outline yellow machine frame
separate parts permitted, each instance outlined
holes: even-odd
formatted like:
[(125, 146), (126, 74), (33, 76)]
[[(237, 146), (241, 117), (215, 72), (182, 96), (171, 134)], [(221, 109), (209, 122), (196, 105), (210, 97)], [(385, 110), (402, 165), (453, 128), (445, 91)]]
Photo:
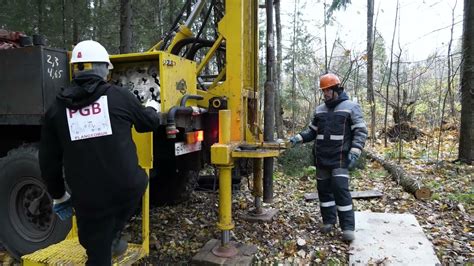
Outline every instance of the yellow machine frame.
[[(111, 61), (115, 64), (155, 61), (159, 62), (160, 81), (162, 89), (161, 94), (161, 112), (167, 112), (171, 107), (179, 105), (182, 95), (171, 89), (186, 84), (186, 94), (196, 94), (203, 96), (202, 100), (189, 100), (188, 105), (208, 107), (210, 98), (218, 96), (227, 98), (228, 110), (219, 110), (219, 142), (211, 146), (211, 162), (219, 168), (219, 219), (217, 226), (223, 232), (222, 241), (222, 247), (227, 248), (229, 231), (235, 227), (232, 220), (231, 179), (231, 172), (236, 158), (247, 158), (254, 159), (254, 196), (261, 197), (262, 193), (262, 159), (266, 157), (274, 157), (279, 155), (280, 151), (285, 145), (263, 143), (259, 126), (258, 103), (258, 1), (252, 0), (226, 0), (225, 6), (226, 13), (218, 25), (218, 36), (214, 44), (197, 66), (194, 62), (169, 53), (174, 45), (180, 40), (192, 36), (192, 32), (186, 26), (182, 26), (165, 52), (155, 50), (162, 45), (161, 41), (146, 52), (111, 56)], [(72, 233), (70, 239), (23, 257), (23, 264), (28, 265), (38, 265), (62, 263), (69, 261), (75, 264), (81, 264), (85, 262), (85, 254), (77, 241), (77, 237)], [(196, 78), (211, 60), (219, 47), (224, 42), (226, 49), (226, 64), (207, 91), (196, 89)], [(149, 236), (149, 193), (148, 188), (143, 201), (143, 242), (139, 245), (132, 245), (131, 252), (136, 247), (136, 251), (127, 254), (120, 260), (114, 259), (115, 263), (130, 263), (148, 254)], [(148, 171), (153, 166), (152, 149), (152, 134), (134, 134), (141, 166)], [(242, 144), (253, 145), (257, 149), (249, 150), (242, 150), (237, 148)], [(77, 255), (66, 251), (77, 250)], [(62, 257), (60, 252), (65, 253)]]

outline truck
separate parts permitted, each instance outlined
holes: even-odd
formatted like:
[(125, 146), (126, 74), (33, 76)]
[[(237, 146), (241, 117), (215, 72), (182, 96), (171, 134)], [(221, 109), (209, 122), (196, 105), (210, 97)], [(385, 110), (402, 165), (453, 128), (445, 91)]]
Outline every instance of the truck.
[[(262, 131), (260, 127), (258, 79), (258, 1), (247, 0), (211, 1), (208, 9), (219, 7), (219, 20), (216, 39), (211, 40), (192, 34), (191, 27), (206, 5), (206, 0), (197, 1), (183, 24), (175, 26), (164, 38), (146, 52), (114, 55), (109, 58), (114, 65), (109, 82), (126, 87), (142, 102), (153, 99), (161, 103), (161, 126), (153, 132), (152, 141), (137, 144), (139, 151), (142, 145), (152, 145), (152, 166), (149, 172), (150, 180), (150, 200), (159, 204), (176, 203), (186, 199), (196, 185), (200, 170), (207, 165), (214, 164), (218, 169), (220, 186), (226, 186), (239, 161), (246, 160), (253, 162), (255, 204), (257, 209), (261, 207), (262, 187), (262, 159), (278, 156), (281, 145), (262, 141)], [(0, 50), (0, 124), (2, 134), (0, 144), (0, 241), (13, 257), (18, 258), (61, 241), (70, 233), (73, 221), (61, 221), (51, 210), (52, 200), (42, 180), (37, 157), (42, 117), (59, 90), (70, 83), (70, 70), (67, 51), (46, 47), (40, 36), (29, 37), (19, 33), (2, 31), (0, 38), (8, 49)], [(218, 226), (222, 231), (223, 245), (228, 243), (229, 230), (233, 228), (229, 203), (231, 195), (225, 190), (222, 194), (219, 210), (227, 214), (220, 216)]]
[(22, 255), (60, 241), (64, 238), (71, 228), (71, 221), (62, 221), (55, 216), (51, 209), (52, 199), (46, 191), (45, 184), (41, 177), (38, 160), (38, 143), (40, 139), (41, 122), (43, 114), (55, 98), (60, 89), (69, 83), (69, 67), (67, 51), (46, 47), (37, 36), (34, 43), (33, 38), (22, 33), (0, 30), (0, 67), (0, 128), (1, 132), (0, 145), (0, 241), (12, 256), (18, 259)]

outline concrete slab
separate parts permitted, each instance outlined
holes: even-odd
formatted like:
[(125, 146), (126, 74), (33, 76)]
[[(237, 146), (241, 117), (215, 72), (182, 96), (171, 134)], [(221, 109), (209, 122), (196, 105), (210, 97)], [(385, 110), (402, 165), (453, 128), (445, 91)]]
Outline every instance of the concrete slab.
[(349, 259), (349, 265), (439, 265), (440, 263), (436, 256), (431, 242), (427, 239), (414, 215), (410, 214), (377, 213), (366, 212), (355, 212), (356, 229), (355, 232), (355, 240), (351, 243), (351, 247)]
[(248, 213), (241, 216), (241, 219), (251, 222), (271, 222), (273, 221), (273, 217), (278, 213), (278, 209), (263, 209), (262, 212), (262, 214), (255, 214), (254, 212), (250, 211)]
[[(373, 190), (368, 190), (366, 191), (354, 191), (350, 192), (353, 199), (371, 198), (378, 197), (382, 197), (383, 195), (383, 193), (379, 191)], [(306, 193), (305, 192), (304, 197), (306, 201), (315, 200), (319, 198), (317, 192), (312, 192), (314, 193)]]
[(248, 265), (252, 265), (254, 259), (254, 255), (257, 251), (257, 247), (255, 246), (239, 243), (233, 241), (229, 242), (234, 245), (239, 251), (237, 255), (233, 257), (229, 258), (224, 258), (215, 256), (212, 252), (212, 249), (220, 244), (220, 240), (214, 239), (210, 239), (204, 246), (191, 260), (191, 265), (240, 265), (244, 266)]

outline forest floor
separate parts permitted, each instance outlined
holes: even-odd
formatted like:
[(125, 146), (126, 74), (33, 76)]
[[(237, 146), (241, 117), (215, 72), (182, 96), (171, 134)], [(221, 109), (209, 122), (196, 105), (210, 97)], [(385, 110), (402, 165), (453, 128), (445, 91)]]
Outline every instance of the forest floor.
[[(429, 187), (433, 193), (430, 199), (421, 201), (403, 190), (378, 163), (367, 161), (364, 169), (358, 169), (352, 173), (351, 189), (355, 191), (376, 190), (383, 192), (383, 197), (370, 199), (354, 199), (354, 207), (356, 211), (365, 211), (395, 213), (409, 213), (415, 215), (428, 239), (433, 243), (437, 255), (442, 264), (461, 263), (474, 263), (474, 166), (450, 162), (453, 152), (455, 137), (448, 137), (454, 134), (447, 134), (446, 143), (440, 149), (443, 160), (436, 163), (417, 146), (429, 150), (428, 145), (433, 145), (429, 139), (419, 139), (418, 142), (404, 144), (404, 156), (399, 163), (406, 171), (420, 179), (424, 185)], [(321, 221), (318, 201), (305, 202), (303, 194), (316, 191), (316, 182), (314, 174), (287, 176), (278, 171), (274, 175), (274, 202), (266, 207), (278, 208), (279, 212), (272, 223), (251, 223), (240, 218), (253, 206), (253, 198), (249, 190), (250, 183), (244, 178), (239, 189), (233, 193), (233, 218), (236, 226), (231, 232), (231, 240), (257, 246), (256, 262), (264, 263), (331, 264), (346, 264), (352, 251), (349, 245), (341, 241), (340, 233), (324, 235), (317, 231)], [(197, 191), (192, 194), (191, 200), (181, 205), (153, 208), (150, 213), (151, 221), (151, 255), (143, 261), (153, 264), (160, 263), (189, 263), (191, 259), (208, 240), (221, 237), (216, 225), (218, 214), (218, 193)], [(379, 141), (371, 149), (389, 160), (395, 148), (386, 148)], [(139, 217), (127, 229), (134, 239), (139, 239)]]
[[(444, 132), (444, 141), (440, 148), (440, 159), (436, 161), (436, 142), (429, 135), (404, 145), (403, 156), (399, 164), (409, 173), (419, 178), (433, 193), (430, 199), (421, 201), (403, 190), (377, 162), (366, 161), (364, 169), (357, 169), (352, 174), (350, 187), (353, 191), (376, 190), (383, 192), (383, 197), (370, 199), (354, 199), (354, 207), (356, 211), (365, 211), (395, 213), (409, 213), (415, 215), (428, 239), (432, 242), (439, 260), (444, 264), (474, 264), (474, 166), (453, 162), (457, 153), (456, 132)], [(251, 183), (244, 177), (238, 190), (233, 192), (233, 219), (236, 227), (231, 231), (231, 240), (256, 246), (258, 250), (255, 256), (256, 263), (311, 264), (347, 264), (350, 253), (354, 252), (349, 245), (341, 241), (340, 232), (329, 235), (322, 235), (318, 229), (321, 222), (318, 201), (304, 201), (304, 194), (316, 191), (316, 182), (313, 168), (303, 169), (301, 174), (291, 176), (283, 174), (280, 164), (274, 175), (274, 202), (264, 207), (278, 208), (279, 212), (272, 223), (253, 223), (245, 221), (240, 217), (253, 207), (253, 198), (250, 192)], [(197, 191), (192, 193), (190, 201), (175, 206), (155, 207), (150, 210), (150, 256), (142, 260), (143, 264), (187, 264), (207, 241), (220, 238), (220, 232), (216, 226), (218, 214), (218, 194), (214, 191)], [(392, 142), (387, 149), (379, 141), (368, 148), (386, 159), (396, 162), (397, 150)], [(141, 238), (141, 218), (137, 215), (125, 231), (131, 242), (139, 243)], [(0, 247), (0, 262), (5, 265), (3, 258), (9, 257)]]

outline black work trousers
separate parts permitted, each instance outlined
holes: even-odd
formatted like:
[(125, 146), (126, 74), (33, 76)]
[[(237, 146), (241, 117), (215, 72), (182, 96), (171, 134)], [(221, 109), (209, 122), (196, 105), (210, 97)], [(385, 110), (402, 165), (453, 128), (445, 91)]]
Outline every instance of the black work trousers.
[(348, 169), (343, 168), (331, 169), (317, 168), (317, 187), (320, 203), (320, 208), (324, 224), (336, 224), (337, 221), (336, 212), (339, 219), (340, 226), (342, 230), (354, 230), (355, 225), (354, 214), (352, 207), (352, 200), (349, 188), (349, 174)]
[(103, 265), (111, 265), (112, 259), (112, 254), (111, 250), (112, 242), (116, 237), (119, 237), (122, 230), (137, 210), (140, 198), (122, 206), (109, 215), (101, 217), (85, 217), (77, 216), (78, 235), (80, 244), (85, 248), (88, 257), (86, 265), (102, 266)]

